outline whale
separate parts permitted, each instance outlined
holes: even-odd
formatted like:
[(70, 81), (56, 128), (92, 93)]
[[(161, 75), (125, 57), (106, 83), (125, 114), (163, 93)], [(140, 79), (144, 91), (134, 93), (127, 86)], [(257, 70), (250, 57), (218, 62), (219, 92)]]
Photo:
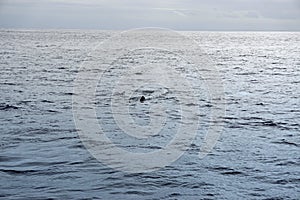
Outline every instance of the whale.
[(142, 103), (146, 100), (144, 96), (143, 95), (140, 99), (141, 104)]

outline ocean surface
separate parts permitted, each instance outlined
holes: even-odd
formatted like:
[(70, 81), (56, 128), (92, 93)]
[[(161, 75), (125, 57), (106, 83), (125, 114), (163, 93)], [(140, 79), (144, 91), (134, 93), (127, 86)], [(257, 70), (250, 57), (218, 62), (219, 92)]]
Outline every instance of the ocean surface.
[[(72, 100), (74, 96), (74, 83), (82, 65), (89, 60), (98, 61), (90, 52), (94, 51), (95, 46), (119, 32), (109, 31), (47, 30), (1, 30), (0, 35), (0, 199), (202, 199), (300, 199), (300, 32), (180, 32), (191, 39), (202, 48), (201, 54), (210, 57), (219, 73), (224, 87), (225, 114), (217, 119), (223, 126), (222, 133), (212, 151), (203, 158), (199, 158), (199, 152), (210, 122), (209, 114), (214, 107), (205, 93), (205, 82), (188, 71), (189, 63), (162, 50), (148, 49), (140, 49), (123, 56), (106, 70), (96, 90), (96, 115), (104, 133), (118, 146), (132, 152), (149, 152), (161, 149), (171, 140), (182, 121), (179, 110), (181, 105), (177, 100), (177, 93), (159, 85), (143, 83), (140, 88), (134, 91), (129, 99), (129, 109), (134, 122), (140, 126), (150, 124), (149, 111), (150, 104), (166, 103), (167, 118), (159, 135), (150, 136), (151, 140), (135, 138), (124, 133), (112, 115), (111, 104), (112, 96), (121, 98), (123, 91), (114, 91), (115, 86), (120, 86), (119, 77), (133, 65), (166, 63), (170, 66), (182, 68), (195, 86), (200, 91), (195, 104), (199, 109), (201, 121), (196, 132), (196, 136), (180, 158), (162, 168), (149, 172), (131, 173), (116, 169), (96, 159), (85, 146), (78, 134), (74, 119)], [(147, 97), (144, 103), (138, 102), (141, 95)], [(182, 45), (183, 52), (190, 47)], [(105, 62), (99, 58), (99, 67)], [(136, 75), (143, 75), (143, 70)]]

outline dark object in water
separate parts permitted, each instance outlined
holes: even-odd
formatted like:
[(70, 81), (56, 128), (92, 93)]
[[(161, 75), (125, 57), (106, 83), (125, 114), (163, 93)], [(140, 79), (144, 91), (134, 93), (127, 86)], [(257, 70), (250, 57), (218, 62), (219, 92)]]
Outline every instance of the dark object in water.
[(145, 97), (143, 95), (140, 99), (140, 101), (142, 104), (145, 100)]

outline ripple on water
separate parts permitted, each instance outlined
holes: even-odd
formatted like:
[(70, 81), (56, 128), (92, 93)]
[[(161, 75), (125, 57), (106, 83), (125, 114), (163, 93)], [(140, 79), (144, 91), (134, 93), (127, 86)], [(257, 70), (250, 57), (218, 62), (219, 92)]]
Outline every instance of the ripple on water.
[[(190, 107), (199, 106), (199, 129), (191, 147), (182, 157), (171, 165), (151, 173), (128, 174), (111, 169), (93, 158), (78, 137), (73, 120), (72, 105), (73, 83), (83, 61), (90, 61), (98, 59), (88, 54), (98, 42), (102, 41), (115, 33), (108, 31), (36, 30), (0, 30), (0, 78), (1, 82), (0, 105), (0, 197), (7, 199), (174, 199), (299, 199), (299, 148), (300, 144), (299, 75), (299, 61), (300, 49), (299, 33), (250, 33), (184, 32), (204, 47), (204, 55), (211, 55), (221, 73), (224, 85), (226, 104), (226, 116), (213, 120), (224, 125), (222, 135), (214, 150), (205, 158), (199, 159), (198, 154), (211, 119), (209, 112), (216, 108), (205, 94), (195, 93), (199, 101), (185, 104)], [(142, 110), (134, 110), (139, 120), (149, 121), (147, 106), (167, 101), (171, 107), (179, 106), (169, 112), (168, 136), (156, 135), (151, 140), (130, 140), (116, 126), (115, 121), (111, 114), (111, 87), (128, 67), (141, 65), (148, 62), (158, 64), (167, 62), (168, 66), (176, 67), (181, 74), (189, 73), (187, 77), (199, 85), (206, 82), (187, 70), (189, 65), (171, 53), (161, 50), (140, 49), (121, 57), (118, 61), (121, 65), (115, 65), (102, 78), (106, 84), (107, 88), (97, 88), (94, 104), (97, 110), (97, 116), (110, 139), (116, 139), (123, 148), (142, 150), (149, 152), (161, 149), (171, 138), (177, 123), (181, 118), (179, 111), (180, 101), (172, 89), (161, 87), (139, 87), (128, 100), (133, 109), (138, 105), (141, 95), (147, 97)], [(115, 91), (114, 95), (119, 98), (124, 97), (126, 91)], [(143, 77), (144, 71), (136, 72), (135, 76)], [(200, 76), (208, 70), (199, 69)], [(85, 107), (86, 110), (92, 111), (92, 107)], [(185, 49), (176, 53), (180, 55)]]

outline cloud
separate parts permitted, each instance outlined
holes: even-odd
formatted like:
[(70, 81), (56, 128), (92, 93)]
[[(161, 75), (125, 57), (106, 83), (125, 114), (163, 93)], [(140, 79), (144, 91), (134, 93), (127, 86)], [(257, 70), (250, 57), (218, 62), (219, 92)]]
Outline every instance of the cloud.
[(186, 29), (201, 30), (205, 29), (218, 30), (300, 30), (300, 4), (298, 0), (254, 0), (250, 1), (246, 0), (212, 0), (208, 1), (200, 0), (151, 0), (88, 0), (84, 1), (80, 0), (70, 0), (66, 1), (62, 0), (9, 0), (4, 1), (0, 1), (0, 27), (45, 28), (111, 29), (121, 29), (134, 28), (144, 26), (158, 26), (177, 29)]

